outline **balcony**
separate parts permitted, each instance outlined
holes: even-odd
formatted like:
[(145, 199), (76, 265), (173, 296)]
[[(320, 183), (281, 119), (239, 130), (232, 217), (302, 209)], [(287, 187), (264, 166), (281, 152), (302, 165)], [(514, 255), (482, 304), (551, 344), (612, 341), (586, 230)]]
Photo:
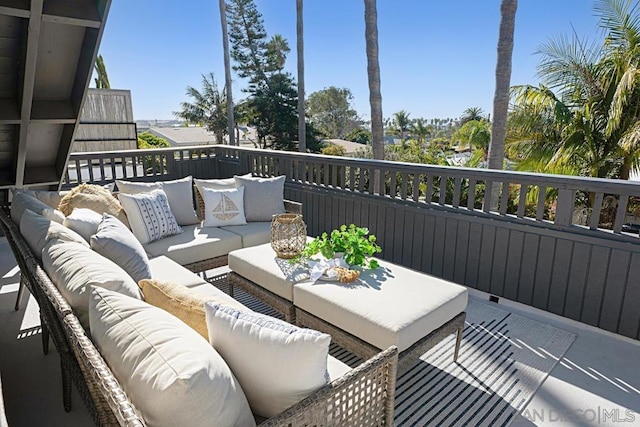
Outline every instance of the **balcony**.
[[(467, 286), (472, 292), (472, 307), (465, 337), (467, 354), (485, 353), (484, 362), (469, 359), (456, 366), (443, 365), (436, 352), (425, 355), (423, 366), (417, 366), (399, 379), (395, 421), (400, 425), (434, 424), (449, 412), (455, 420), (457, 394), (479, 398), (488, 393), (490, 405), (477, 410), (475, 421), (488, 423), (484, 414), (503, 404), (507, 415), (494, 420), (515, 425), (541, 424), (560, 421), (591, 424), (615, 420), (640, 421), (640, 375), (636, 364), (640, 357), (640, 239), (637, 233), (625, 232), (631, 206), (640, 198), (640, 184), (610, 180), (433, 166), (215, 146), (202, 147), (71, 154), (63, 181), (63, 189), (85, 182), (108, 183), (115, 179), (160, 180), (184, 177), (221, 178), (249, 172), (261, 176), (286, 175), (285, 197), (302, 202), (309, 235), (317, 235), (347, 222), (365, 226), (378, 236), (384, 259)], [(37, 308), (31, 300), (25, 311), (13, 312), (19, 274), (6, 243), (1, 242), (0, 255), (3, 278), (0, 286), (0, 315), (5, 326), (1, 337), (0, 366), (10, 425), (35, 425), (58, 419), (64, 425), (86, 425), (89, 418), (77, 397), (71, 414), (63, 413), (59, 391), (60, 380), (54, 353), (43, 357), (39, 347)], [(492, 375), (508, 360), (514, 361), (513, 369), (527, 375), (518, 377), (521, 382), (545, 364), (550, 367), (539, 383), (531, 379), (533, 398), (510, 395), (499, 387), (508, 388), (508, 378)], [(553, 327), (549, 342), (567, 340), (566, 348), (558, 357), (545, 346), (534, 347), (512, 338), (507, 331), (518, 327), (534, 336)], [(429, 401), (433, 382), (442, 381), (442, 393)], [(473, 403), (464, 403), (465, 413), (475, 412)], [(444, 405), (437, 413), (428, 413), (427, 408)], [(519, 321), (501, 325), (508, 318)], [(515, 353), (527, 356), (516, 361)], [(591, 208), (580, 208), (587, 200)], [(470, 387), (475, 394), (464, 395)]]

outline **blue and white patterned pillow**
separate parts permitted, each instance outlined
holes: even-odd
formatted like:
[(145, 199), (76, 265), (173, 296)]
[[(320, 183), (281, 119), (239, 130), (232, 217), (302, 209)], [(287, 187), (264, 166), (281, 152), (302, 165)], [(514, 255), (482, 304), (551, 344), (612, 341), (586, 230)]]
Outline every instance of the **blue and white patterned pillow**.
[(168, 236), (181, 233), (182, 229), (178, 224), (170, 208), (167, 197), (164, 191), (160, 189), (156, 189), (147, 193), (131, 194), (119, 194), (118, 197), (127, 215), (132, 231), (135, 236), (143, 245)]
[(209, 302), (205, 304), (205, 311), (210, 343), (223, 357), (235, 375), (244, 391), (253, 413), (266, 418), (272, 417), (293, 405), (328, 383), (327, 359), (331, 339), (330, 335), (309, 329), (297, 327), (275, 318), (249, 311), (242, 311), (226, 306)]

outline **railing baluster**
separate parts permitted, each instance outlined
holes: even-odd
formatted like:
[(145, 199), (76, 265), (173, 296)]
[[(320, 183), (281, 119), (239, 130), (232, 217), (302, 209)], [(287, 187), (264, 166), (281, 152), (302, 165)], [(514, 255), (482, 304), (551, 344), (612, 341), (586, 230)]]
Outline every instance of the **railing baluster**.
[(329, 186), (330, 174), (330, 165), (328, 164), (324, 164), (321, 166), (323, 170), (323, 184), (326, 188), (327, 187)]
[(395, 198), (397, 193), (397, 175), (395, 171), (390, 171), (390, 178), (391, 176), (390, 185), (390, 192), (389, 196), (392, 198)]
[(444, 206), (446, 202), (446, 189), (448, 177), (443, 175), (442, 174), (440, 178), (439, 195), (439, 205)]
[(401, 199), (406, 200), (407, 196), (408, 186), (407, 180), (408, 182), (408, 174), (406, 173), (402, 173), (401, 178), (402, 176), (401, 190), (401, 194), (400, 192)]
[(364, 168), (359, 168), (358, 171), (359, 175), (357, 176), (359, 177), (358, 182), (358, 190), (361, 194), (362, 193), (364, 189), (364, 185), (365, 177)]
[(573, 223), (573, 215), (575, 207), (575, 199), (576, 191), (572, 189), (558, 189), (558, 197), (556, 203), (556, 212), (554, 222), (555, 224), (568, 226)]
[(488, 213), (490, 212), (491, 206), (491, 200), (492, 196), (491, 192), (493, 183), (492, 181), (486, 180), (485, 183), (485, 188), (483, 204), (483, 209), (482, 207), (483, 212)]
[(453, 207), (457, 208), (459, 207), (462, 179), (460, 176), (454, 178), (454, 190), (452, 204)]
[(76, 179), (78, 183), (82, 183), (83, 182), (82, 178), (81, 169), (81, 165), (79, 160), (77, 159), (75, 160), (76, 174)]
[(115, 180), (116, 178), (116, 172), (115, 157), (111, 156), (110, 158), (111, 174), (111, 178)]
[(596, 193), (591, 214), (590, 223), (590, 229), (593, 230), (597, 229), (599, 227), (600, 217), (602, 206), (604, 195), (605, 194), (601, 192)]
[(528, 185), (524, 183), (520, 184), (518, 204), (517, 215), (518, 218), (523, 218), (525, 213), (526, 203), (526, 199), (528, 191)]
[(338, 179), (337, 179), (339, 166), (337, 165), (326, 165), (328, 166), (326, 167), (331, 169), (331, 178), (330, 185), (334, 188), (338, 186)]
[(340, 170), (340, 180), (339, 187), (344, 190), (346, 186), (346, 179), (347, 167), (345, 166), (339, 166)]
[(313, 177), (313, 173), (314, 165), (312, 162), (308, 162), (307, 164), (306, 162), (306, 179), (307, 183), (312, 184), (314, 183)]
[(623, 194), (622, 193), (619, 197), (618, 203), (615, 220), (613, 229), (614, 233), (621, 233), (623, 224), (625, 222), (628, 203), (628, 196)]
[(100, 178), (102, 181), (106, 181), (105, 177), (104, 164), (104, 163), (102, 156), (99, 160), (99, 164)]
[(545, 186), (539, 185), (539, 190), (537, 207), (536, 212), (536, 221), (542, 221), (544, 218), (545, 205), (546, 199), (546, 195), (547, 187)]
[(427, 189), (425, 199), (426, 203), (431, 203), (432, 201), (433, 187), (433, 176), (428, 174), (427, 179)]
[(89, 178), (89, 182), (94, 182), (93, 163), (92, 159), (87, 159)]
[(469, 178), (468, 188), (468, 192), (467, 209), (472, 211), (475, 210), (475, 192), (477, 181), (475, 178), (471, 178), (470, 180)]
[(414, 173), (413, 176), (412, 193), (412, 197), (413, 201), (418, 202), (419, 200), (420, 190), (419, 185), (420, 187), (420, 174), (418, 173)]
[(499, 208), (499, 212), (502, 216), (506, 215), (508, 206), (509, 194), (509, 183), (507, 182), (502, 182), (501, 189), (501, 199)]
[(386, 170), (382, 168), (380, 168), (377, 173), (379, 174), (378, 195), (382, 197), (386, 196)]
[(375, 178), (374, 180), (375, 173), (375, 169), (371, 168), (369, 168), (368, 170), (367, 168), (368, 180), (368, 189), (367, 189), (369, 194), (374, 194), (375, 192)]

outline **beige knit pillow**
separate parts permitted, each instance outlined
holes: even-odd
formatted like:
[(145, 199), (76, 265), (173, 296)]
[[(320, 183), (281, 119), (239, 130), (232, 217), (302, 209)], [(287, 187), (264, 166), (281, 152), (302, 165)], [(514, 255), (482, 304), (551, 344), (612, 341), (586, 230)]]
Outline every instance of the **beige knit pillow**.
[(211, 302), (231, 307), (242, 310), (246, 310), (246, 307), (230, 298), (223, 298), (210, 295), (204, 295), (199, 292), (178, 284), (151, 279), (144, 279), (138, 282), (145, 301), (150, 304), (164, 310), (173, 315), (181, 320), (201, 335), (207, 340), (209, 339), (205, 315), (204, 306), (205, 302)]
[(125, 212), (120, 203), (107, 189), (101, 186), (89, 184), (81, 184), (73, 189), (61, 199), (58, 209), (67, 216), (71, 214), (74, 208), (83, 208), (90, 209), (100, 214), (108, 213), (121, 221), (129, 228), (129, 224)]

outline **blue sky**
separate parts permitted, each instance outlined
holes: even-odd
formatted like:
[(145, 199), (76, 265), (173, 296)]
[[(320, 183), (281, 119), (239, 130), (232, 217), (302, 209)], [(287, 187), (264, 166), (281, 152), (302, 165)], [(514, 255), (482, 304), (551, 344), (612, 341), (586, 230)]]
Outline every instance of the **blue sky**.
[[(378, 16), (383, 113), (386, 118), (404, 108), (413, 118), (459, 117), (467, 107), (478, 106), (491, 113), (500, 9), (500, 0), (378, 0)], [(185, 89), (188, 85), (200, 88), (201, 74), (213, 71), (221, 86), (225, 83), (218, 1), (191, 0), (187, 2), (148, 0), (115, 0), (112, 5), (100, 49), (106, 64), (112, 88), (131, 89), (135, 119), (171, 119), (182, 101), (187, 100)], [(355, 109), (367, 120), (369, 115), (364, 28), (364, 8), (362, 0), (305, 0), (305, 58), (307, 95), (328, 86), (347, 87), (353, 92)], [(534, 52), (551, 37), (576, 32), (579, 36), (593, 39), (600, 36), (591, 0), (520, 0), (518, 6), (513, 58), (512, 84), (537, 84), (536, 68), (539, 58)], [(269, 34), (280, 33), (288, 40), (291, 48), (286, 68), (296, 75), (296, 43), (295, 0), (255, 0)], [(234, 97), (242, 98), (243, 81), (234, 76)]]

